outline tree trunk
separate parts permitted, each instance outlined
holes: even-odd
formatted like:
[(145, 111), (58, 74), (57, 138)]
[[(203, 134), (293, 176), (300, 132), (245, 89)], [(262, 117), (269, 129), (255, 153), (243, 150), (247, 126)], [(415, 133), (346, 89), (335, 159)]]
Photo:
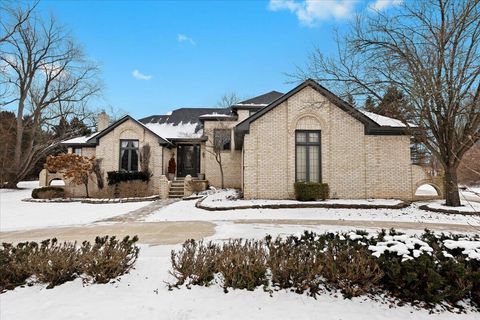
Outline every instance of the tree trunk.
[(457, 173), (457, 165), (445, 166), (445, 197), (447, 206), (459, 206), (461, 205), (458, 186)]
[(219, 163), (220, 170), (221, 176), (221, 188), (224, 189), (224, 176), (223, 167), (221, 163)]

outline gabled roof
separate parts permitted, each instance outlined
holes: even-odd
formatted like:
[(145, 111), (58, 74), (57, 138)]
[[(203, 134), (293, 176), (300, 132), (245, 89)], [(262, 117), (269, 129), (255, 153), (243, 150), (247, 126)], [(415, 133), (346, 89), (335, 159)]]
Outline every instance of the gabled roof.
[(365, 134), (370, 135), (402, 135), (407, 134), (406, 126), (386, 126), (376, 122), (364, 113), (349, 104), (312, 79), (308, 79), (290, 91), (274, 101), (254, 114), (238, 124), (235, 128), (237, 134), (241, 135), (249, 132), (250, 124), (300, 91), (309, 86), (324, 96), (332, 103), (344, 111), (348, 113), (353, 117), (363, 123), (365, 127)]
[(167, 140), (150, 129), (140, 122), (128, 115), (126, 115), (109, 126), (105, 129), (101, 131), (88, 136), (77, 137), (75, 138), (63, 141), (62, 144), (69, 146), (93, 146), (97, 145), (100, 138), (104, 136), (110, 132), (119, 125), (129, 120), (130, 120), (137, 124), (143, 128), (159, 138), (159, 143), (162, 144), (169, 145), (172, 143)]
[(280, 97), (283, 96), (283, 93), (276, 91), (272, 91), (267, 93), (245, 100), (237, 103), (232, 106), (233, 109), (243, 109), (258, 108), (262, 108), (268, 105)]

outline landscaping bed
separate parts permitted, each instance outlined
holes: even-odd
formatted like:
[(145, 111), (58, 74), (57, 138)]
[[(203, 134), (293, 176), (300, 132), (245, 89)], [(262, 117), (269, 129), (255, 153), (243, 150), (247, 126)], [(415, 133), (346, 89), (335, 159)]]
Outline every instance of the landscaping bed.
[(286, 200), (248, 200), (240, 199), (239, 191), (232, 189), (227, 189), (208, 193), (200, 200), (196, 203), (196, 207), (202, 209), (212, 211), (222, 211), (244, 209), (271, 209), (294, 208), (321, 208), (344, 209), (400, 209), (408, 207), (411, 203), (393, 199), (329, 199), (322, 201), (308, 201)]
[(441, 201), (436, 201), (425, 204), (419, 206), (419, 208), (423, 210), (436, 212), (450, 214), (474, 215), (480, 215), (480, 203), (469, 201), (462, 200), (463, 206), (457, 207), (449, 207), (445, 205), (443, 200), (439, 200)]
[(368, 296), (374, 299), (387, 299), (399, 304), (409, 303), (418, 307), (431, 308), (441, 307), (447, 310), (461, 310), (466, 307), (480, 308), (480, 239), (479, 235), (471, 236), (437, 234), (427, 231), (418, 237), (410, 236), (392, 230), (373, 235), (363, 231), (319, 234), (306, 232), (300, 237), (294, 236), (273, 239), (270, 235), (261, 240), (246, 240), (238, 239), (221, 242), (186, 241), (181, 250), (171, 252), (171, 273), (177, 281), (170, 283), (170, 288), (219, 285), (227, 292), (232, 289), (254, 290), (259, 287), (271, 295), (276, 291), (286, 290), (315, 297), (330, 292), (339, 292), (346, 298)]
[(42, 199), (36, 199), (32, 198), (22, 199), (22, 201), (28, 202), (51, 203), (75, 202), (94, 204), (120, 203), (135, 202), (150, 201), (154, 201), (160, 199), (160, 195), (152, 195), (154, 196), (139, 197), (117, 198), (64, 198)]

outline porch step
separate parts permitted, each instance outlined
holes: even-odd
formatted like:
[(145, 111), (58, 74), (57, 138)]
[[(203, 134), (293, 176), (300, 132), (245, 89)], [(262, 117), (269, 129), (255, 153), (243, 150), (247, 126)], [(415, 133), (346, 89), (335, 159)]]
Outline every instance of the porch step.
[(185, 185), (184, 179), (181, 179), (177, 178), (177, 180), (172, 181), (171, 184), (169, 192), (169, 198), (182, 198), (184, 195), (184, 183)]

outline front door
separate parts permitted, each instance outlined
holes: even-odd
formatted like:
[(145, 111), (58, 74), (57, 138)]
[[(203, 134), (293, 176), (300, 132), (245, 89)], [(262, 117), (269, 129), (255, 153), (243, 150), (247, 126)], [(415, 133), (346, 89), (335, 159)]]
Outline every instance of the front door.
[(177, 164), (178, 162), (177, 176), (181, 177), (185, 177), (186, 175), (190, 175), (193, 177), (197, 177), (197, 174), (200, 173), (200, 145), (178, 145), (177, 150)]

